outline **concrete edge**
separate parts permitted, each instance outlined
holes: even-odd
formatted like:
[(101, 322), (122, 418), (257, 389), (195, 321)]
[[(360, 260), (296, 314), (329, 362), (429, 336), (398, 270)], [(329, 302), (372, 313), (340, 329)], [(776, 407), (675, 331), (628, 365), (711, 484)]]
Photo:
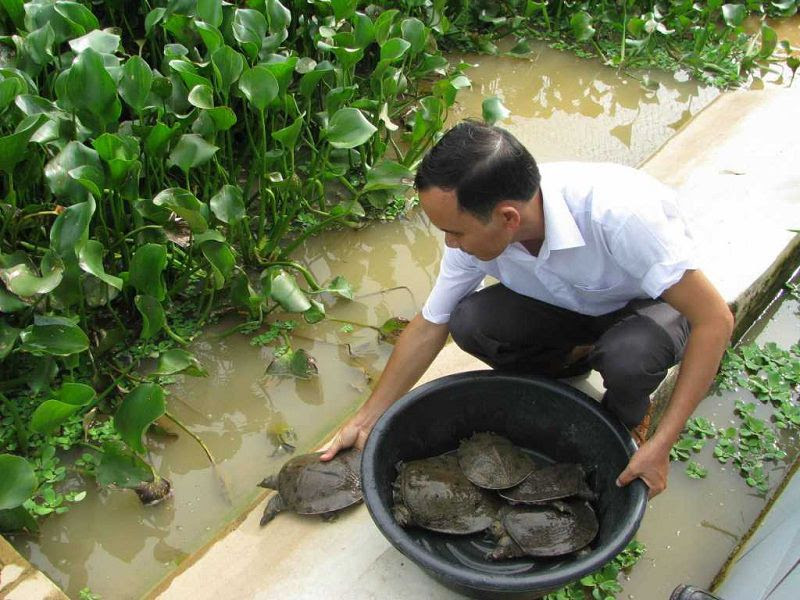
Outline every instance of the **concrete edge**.
[(9, 600), (24, 600), (36, 598), (38, 600), (69, 600), (62, 590), (42, 572), (35, 567), (21, 555), (16, 550), (5, 537), (0, 536), (0, 597)]

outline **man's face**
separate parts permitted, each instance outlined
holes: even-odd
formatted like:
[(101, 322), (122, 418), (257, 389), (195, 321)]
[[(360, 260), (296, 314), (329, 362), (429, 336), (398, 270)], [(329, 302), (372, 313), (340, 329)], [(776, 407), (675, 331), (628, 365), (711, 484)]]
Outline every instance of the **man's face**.
[(489, 261), (500, 255), (511, 242), (516, 228), (510, 225), (504, 213), (496, 207), (489, 221), (485, 222), (468, 212), (459, 209), (455, 191), (447, 191), (437, 187), (433, 187), (419, 193), (421, 207), (434, 225), (445, 233), (445, 242), (448, 247), (459, 249), (483, 261)]

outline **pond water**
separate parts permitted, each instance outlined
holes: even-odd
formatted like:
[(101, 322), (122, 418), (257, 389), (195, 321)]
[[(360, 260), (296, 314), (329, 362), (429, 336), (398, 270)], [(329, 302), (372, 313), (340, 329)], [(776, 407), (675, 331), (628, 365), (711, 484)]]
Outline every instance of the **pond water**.
[[(666, 599), (677, 584), (688, 583), (707, 588), (734, 548), (748, 530), (766, 503), (766, 498), (748, 486), (731, 464), (721, 465), (713, 456), (714, 441), (710, 441), (701, 452), (691, 457), (709, 470), (707, 478), (698, 480), (689, 478), (684, 472), (686, 462), (672, 462), (668, 491), (650, 501), (637, 539), (646, 545), (647, 552), (624, 582), (624, 593), (617, 597), (642, 600)], [(757, 342), (760, 346), (771, 341), (786, 349), (800, 339), (800, 303), (788, 296), (773, 304), (743, 338), (741, 343)], [(707, 418), (718, 427), (740, 426), (741, 420), (733, 413), (736, 400), (757, 404), (756, 418), (768, 420), (772, 409), (758, 401), (748, 390), (734, 390), (710, 394), (699, 406), (693, 415)], [(765, 463), (769, 474), (769, 496), (780, 483), (787, 469), (797, 457), (800, 446), (797, 436), (783, 434), (782, 441), (788, 457), (777, 463)]]
[[(307, 349), (319, 362), (320, 378), (309, 382), (265, 379), (264, 373), (272, 351), (251, 346), (247, 335), (219, 336), (232, 322), (211, 328), (192, 347), (209, 372), (207, 379), (182, 379), (173, 387), (168, 407), (206, 442), (220, 466), (212, 470), (197, 444), (187, 436), (151, 436), (149, 446), (155, 467), (174, 484), (174, 496), (157, 507), (142, 508), (132, 492), (92, 491), (68, 512), (45, 520), (40, 537), (17, 536), (11, 539), (17, 549), (73, 597), (85, 586), (105, 598), (139, 598), (191, 554), (220, 534), (264, 493), (254, 486), (266, 473), (276, 470), (286, 457), (275, 436), (292, 428), (298, 453), (314, 447), (365, 399), (370, 381), (379, 373), (392, 347), (378, 341), (373, 330), (356, 327), (352, 333), (343, 333), (340, 323), (330, 322), (298, 329), (293, 345)], [(503, 125), (516, 134), (540, 161), (576, 159), (606, 160), (635, 165), (645, 159), (717, 95), (716, 91), (661, 73), (650, 73), (651, 87), (644, 87), (631, 75), (620, 74), (595, 62), (539, 47), (531, 59), (466, 56), (453, 57), (478, 65), (468, 71), (474, 89), (461, 94), (451, 120), (479, 115), (482, 98), (497, 94), (513, 113)], [(421, 214), (413, 211), (405, 220), (319, 236), (298, 254), (320, 280), (342, 274), (354, 285), (358, 298), (354, 303), (327, 299), (331, 316), (377, 326), (393, 315), (411, 317), (420, 307), (436, 276), (442, 245), (440, 236)], [(735, 535), (741, 507), (732, 511), (734, 523), (710, 520)], [(683, 497), (681, 473), (672, 478), (677, 491), (669, 497)], [(681, 502), (672, 509), (686, 512), (690, 504)], [(649, 518), (650, 528), (659, 525)]]

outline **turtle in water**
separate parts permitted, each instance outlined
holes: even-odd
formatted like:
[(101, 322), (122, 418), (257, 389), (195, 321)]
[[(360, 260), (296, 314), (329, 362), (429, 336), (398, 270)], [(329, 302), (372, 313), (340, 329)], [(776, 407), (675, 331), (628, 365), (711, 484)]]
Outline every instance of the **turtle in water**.
[(536, 465), (530, 456), (506, 438), (497, 434), (489, 432), (474, 433), (470, 438), (461, 441), (457, 452), (459, 465), (468, 479), (473, 483), (483, 488), (490, 489), (504, 489), (512, 487), (520, 483), (535, 469)]
[(277, 475), (272, 475), (264, 479), (259, 486), (278, 491), (269, 501), (260, 522), (263, 527), (283, 510), (291, 510), (299, 514), (329, 514), (354, 504), (362, 500), (362, 494), (360, 478), (360, 462), (361, 454), (359, 450), (352, 448), (337, 454), (335, 458), (326, 462), (320, 461), (321, 452), (306, 454), (295, 457), (286, 462)]
[(580, 465), (572, 463), (557, 463), (535, 470), (516, 486), (499, 492), (503, 498), (515, 504), (534, 504), (545, 503), (574, 496), (586, 500), (595, 500), (595, 495), (587, 484), (585, 471)]
[(453, 452), (429, 458), (397, 464), (398, 476), (393, 485), (394, 506), (393, 513), (396, 521), (404, 528), (415, 525), (434, 531), (453, 534), (469, 534), (484, 530), (492, 524), (497, 514), (497, 501), (490, 492), (476, 486), (467, 479), (460, 468), (457, 456)]
[(573, 499), (555, 505), (507, 506), (501, 512), (498, 520), (492, 526), (491, 531), (498, 540), (497, 546), (487, 554), (487, 559), (496, 560), (523, 556), (544, 557), (559, 556), (580, 550), (589, 544), (595, 537), (600, 527), (595, 514), (589, 503), (583, 500)]

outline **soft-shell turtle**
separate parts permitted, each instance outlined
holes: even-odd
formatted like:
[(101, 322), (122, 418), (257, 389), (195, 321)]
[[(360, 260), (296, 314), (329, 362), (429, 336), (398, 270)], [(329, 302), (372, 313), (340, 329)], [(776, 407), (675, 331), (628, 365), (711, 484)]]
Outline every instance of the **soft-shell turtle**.
[(461, 441), (458, 451), (458, 460), (462, 470), (468, 479), (478, 486), (489, 489), (505, 489), (517, 485), (527, 477), (535, 468), (535, 464), (529, 456), (505, 437), (489, 432), (482, 432)]
[(398, 464), (398, 476), (393, 485), (394, 502), (393, 513), (396, 520), (403, 527), (415, 525), (438, 532), (456, 534), (469, 534), (484, 530), (490, 526), (496, 517), (497, 505), (495, 498), (488, 492), (472, 484), (465, 476), (459, 467), (458, 460), (454, 453)]
[(495, 560), (522, 556), (547, 557), (563, 555), (579, 550), (589, 544), (596, 536), (599, 526), (595, 513), (587, 501), (577, 500), (563, 501), (554, 506), (510, 506), (501, 510), (500, 523), (494, 523), (492, 529), (494, 534), (499, 537), (497, 546), (486, 557)]
[(299, 514), (325, 514), (345, 508), (362, 500), (362, 493), (360, 479), (360, 451), (356, 449), (349, 449), (337, 454), (335, 458), (327, 462), (320, 462), (321, 452), (306, 454), (295, 457), (286, 462), (278, 474), (267, 477), (259, 485), (266, 488), (275, 489), (278, 493), (271, 498), (265, 509), (260, 524), (265, 525), (283, 510), (292, 510)]
[(594, 499), (594, 494), (587, 484), (585, 472), (580, 465), (571, 463), (558, 463), (537, 469), (515, 487), (500, 492), (501, 496), (513, 503), (535, 504), (548, 502), (573, 496), (589, 500)]

